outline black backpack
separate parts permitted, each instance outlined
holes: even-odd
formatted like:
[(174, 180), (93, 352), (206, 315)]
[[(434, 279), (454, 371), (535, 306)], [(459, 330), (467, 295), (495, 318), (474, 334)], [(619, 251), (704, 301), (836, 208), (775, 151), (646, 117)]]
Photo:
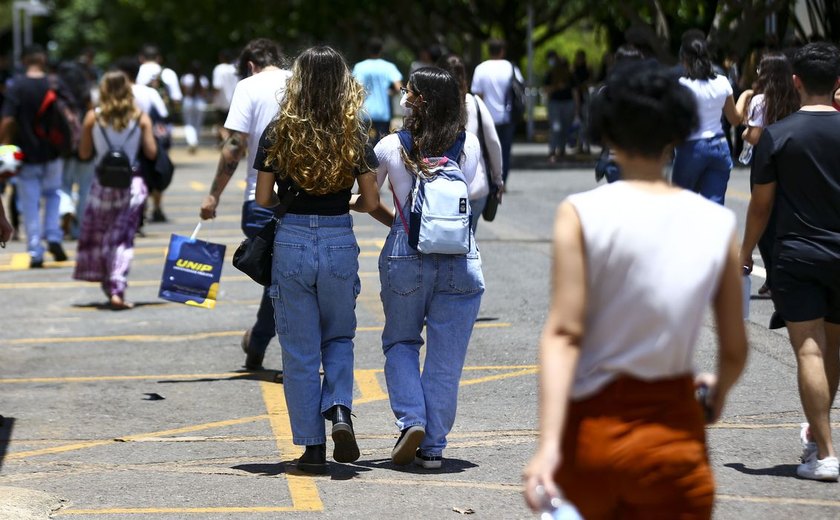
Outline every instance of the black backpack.
[(100, 185), (104, 187), (125, 189), (130, 187), (134, 172), (134, 168), (128, 155), (123, 149), (123, 145), (128, 142), (140, 123), (136, 121), (134, 125), (119, 148), (115, 148), (111, 143), (103, 127), (97, 124), (108, 146), (108, 151), (99, 161), (96, 166), (96, 174)]
[(73, 109), (70, 102), (66, 99), (54, 81), (50, 80), (50, 85), (36, 113), (33, 128), (35, 135), (40, 139), (46, 142), (55, 157), (70, 157), (77, 151), (81, 130), (81, 125), (79, 117)]

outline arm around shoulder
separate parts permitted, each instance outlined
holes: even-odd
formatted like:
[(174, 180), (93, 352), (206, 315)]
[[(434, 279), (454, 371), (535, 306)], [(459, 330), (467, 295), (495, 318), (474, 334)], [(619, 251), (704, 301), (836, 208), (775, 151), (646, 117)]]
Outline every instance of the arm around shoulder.
[(357, 182), (359, 186), (359, 194), (353, 196), (350, 208), (355, 211), (362, 213), (369, 213), (379, 207), (379, 192), (375, 172), (371, 171), (361, 174), (357, 178)]

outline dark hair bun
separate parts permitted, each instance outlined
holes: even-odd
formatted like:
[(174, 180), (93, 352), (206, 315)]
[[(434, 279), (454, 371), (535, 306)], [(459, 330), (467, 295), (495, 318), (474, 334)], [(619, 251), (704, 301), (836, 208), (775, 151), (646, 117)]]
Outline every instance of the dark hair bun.
[(691, 91), (679, 83), (678, 79), (661, 66), (651, 63), (628, 62), (623, 66), (617, 65), (607, 83), (596, 98), (592, 108), (590, 128), (594, 142), (600, 141), (631, 154), (649, 157), (659, 157), (666, 146), (677, 144), (685, 140), (698, 124), (698, 118), (695, 99)]

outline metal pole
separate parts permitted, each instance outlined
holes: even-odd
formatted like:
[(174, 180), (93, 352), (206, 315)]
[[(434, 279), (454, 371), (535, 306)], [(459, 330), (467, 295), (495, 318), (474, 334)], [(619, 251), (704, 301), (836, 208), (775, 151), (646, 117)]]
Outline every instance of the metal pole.
[(32, 15), (28, 9), (23, 9), (22, 13), (24, 25), (24, 46), (28, 46), (33, 43), (32, 26)]
[(527, 9), (528, 24), (527, 27), (527, 70), (528, 78), (527, 82), (528, 86), (527, 107), (527, 125), (526, 130), (527, 140), (531, 143), (534, 139), (535, 128), (534, 115), (535, 102), (534, 73), (534, 46), (533, 42), (534, 22), (534, 13), (533, 2), (529, 1)]
[(21, 13), (19, 11), (18, 2), (14, 2), (12, 6), (13, 37), (13, 63), (15, 66), (19, 65), (22, 52), (21, 30), (19, 17)]

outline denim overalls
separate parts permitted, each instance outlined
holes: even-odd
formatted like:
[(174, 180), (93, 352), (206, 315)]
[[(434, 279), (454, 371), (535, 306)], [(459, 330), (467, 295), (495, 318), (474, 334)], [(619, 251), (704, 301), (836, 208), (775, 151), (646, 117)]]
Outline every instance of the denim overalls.
[[(361, 287), (358, 272), (359, 249), (352, 227), (352, 219), (349, 214), (337, 216), (287, 214), (278, 223), (274, 247), (272, 282), (269, 292), (274, 306), (275, 323), (281, 346), (284, 370), (283, 385), (292, 431), (293, 443), (297, 445), (315, 445), (327, 442), (323, 413), (335, 405), (342, 405), (352, 409), (354, 359), (353, 342), (356, 327), (355, 304)], [(324, 372), (323, 385), (319, 373), (322, 364)]]
[[(404, 224), (398, 212), (379, 258), (381, 293), (385, 316), (385, 327), (382, 335), (383, 349), (386, 358), (384, 370), (391, 406), (399, 430), (417, 425), (424, 426), (426, 434), (420, 446), (421, 454), (428, 456), (440, 456), (446, 445), (446, 436), (454, 424), (459, 383), (472, 330), (478, 314), (484, 287), (480, 256), (473, 236), (470, 252), (464, 255), (420, 254), (410, 246)], [(424, 368), (421, 376), (419, 362), (419, 351), (424, 342), (421, 334), (425, 323), (427, 343)], [(407, 219), (409, 205), (402, 210)]]

